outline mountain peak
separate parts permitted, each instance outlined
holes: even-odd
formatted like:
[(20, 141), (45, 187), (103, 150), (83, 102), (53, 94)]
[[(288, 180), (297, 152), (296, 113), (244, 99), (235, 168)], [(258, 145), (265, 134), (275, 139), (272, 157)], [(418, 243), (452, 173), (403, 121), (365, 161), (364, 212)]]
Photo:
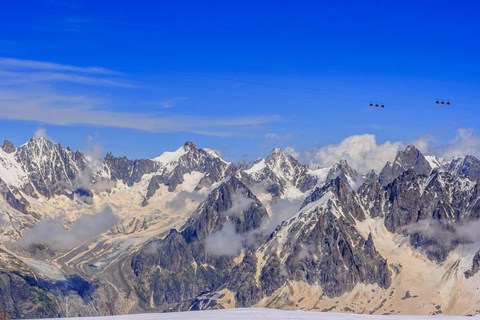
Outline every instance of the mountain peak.
[(300, 164), (297, 159), (296, 159), (292, 156), (280, 148), (276, 147), (276, 148), (272, 149), (270, 153), (266, 158), (266, 159), (268, 163), (272, 163), (276, 162), (278, 163), (283, 162), (283, 163), (287, 162), (295, 166), (300, 165)]
[(186, 141), (183, 145), (184, 150), (188, 151), (192, 151), (197, 149), (197, 147), (194, 142), (190, 141)]
[(4, 140), (4, 141), (1, 147), (3, 151), (10, 154), (11, 153), (15, 152), (16, 148), (13, 143), (8, 140)]
[(349, 185), (352, 189), (356, 190), (361, 183), (361, 179), (360, 175), (356, 171), (356, 170), (351, 167), (346, 160), (341, 160), (333, 166), (330, 170), (327, 175), (326, 182), (332, 181), (338, 177)]
[(413, 169), (418, 175), (428, 175), (432, 171), (432, 167), (429, 162), (421, 152), (414, 145), (410, 145), (406, 147), (406, 149), (398, 152), (393, 163), (388, 162), (385, 166), (381, 171), (379, 175), (382, 185), (386, 185), (391, 182), (405, 171), (409, 169)]
[(480, 177), (480, 160), (475, 157), (471, 155), (465, 155), (467, 156), (454, 159), (447, 168), (448, 172), (454, 175), (458, 175), (466, 177), (474, 181)]
[(269, 155), (265, 160), (266, 165), (273, 171), (277, 173), (280, 176), (287, 179), (287, 180), (291, 180), (296, 174), (299, 169), (300, 171), (301, 164), (292, 156), (288, 154), (283, 150), (279, 148), (274, 148)]
[(21, 148), (37, 148), (41, 150), (42, 149), (46, 147), (46, 148), (50, 148), (55, 145), (55, 143), (48, 139), (44, 137), (34, 137), (36, 138), (32, 138), (20, 147)]
[(270, 153), (273, 154), (278, 154), (283, 153), (282, 149), (278, 147), (275, 147), (275, 149), (274, 147)]
[[(399, 151), (396, 156), (395, 161), (396, 162), (400, 163), (402, 166), (407, 167), (413, 167), (422, 162), (425, 164), (429, 165), (423, 154), (416, 147), (412, 145), (408, 145), (404, 151)], [(430, 167), (429, 170), (431, 169)]]

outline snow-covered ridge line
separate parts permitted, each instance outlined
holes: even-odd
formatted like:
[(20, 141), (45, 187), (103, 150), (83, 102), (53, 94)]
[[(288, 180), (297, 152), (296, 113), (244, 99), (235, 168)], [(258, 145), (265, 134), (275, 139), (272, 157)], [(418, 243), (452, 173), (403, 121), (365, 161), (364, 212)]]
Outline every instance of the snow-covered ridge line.
[[(275, 309), (255, 308), (241, 308), (237, 309), (231, 309), (200, 311), (180, 312), (172, 313), (123, 315), (121, 316), (99, 317), (67, 318), (69, 319), (86, 320), (172, 320), (185, 320), (190, 319), (207, 320), (248, 320), (252, 319), (273, 320), (311, 320), (315, 319), (320, 320), (355, 320), (359, 319), (366, 320), (374, 320), (378, 319), (385, 320), (411, 320), (415, 319), (419, 320), (446, 319), (452, 320), (463, 319), (472, 319), (472, 317), (460, 316), (402, 316), (390, 315), (386, 316), (378, 315), (364, 315), (322, 312), (294, 311), (288, 311)], [(480, 317), (473, 317), (477, 319)]]

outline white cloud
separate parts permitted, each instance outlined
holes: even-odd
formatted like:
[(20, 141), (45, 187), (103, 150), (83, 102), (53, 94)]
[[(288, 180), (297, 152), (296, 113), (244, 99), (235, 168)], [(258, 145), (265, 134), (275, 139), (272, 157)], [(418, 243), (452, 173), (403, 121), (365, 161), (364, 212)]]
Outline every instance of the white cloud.
[(241, 235), (236, 233), (235, 228), (232, 222), (226, 221), (223, 226), (222, 229), (209, 235), (206, 240), (206, 251), (210, 254), (220, 256), (224, 255), (229, 256), (237, 256), (241, 251), (243, 247), (243, 243), (244, 239)]
[(361, 173), (365, 173), (373, 169), (378, 171), (382, 169), (386, 162), (394, 159), (398, 151), (404, 148), (406, 144), (400, 141), (393, 142), (389, 141), (382, 143), (377, 143), (375, 135), (368, 134), (350, 136), (346, 138), (338, 144), (332, 144), (307, 152), (306, 157), (312, 167), (328, 167), (333, 165), (340, 160), (345, 160), (355, 169)]
[(434, 138), (430, 136), (424, 136), (422, 137), (417, 139), (409, 143), (411, 145), (413, 145), (424, 154), (429, 154), (431, 147), (432, 143), (434, 142)]
[(165, 204), (167, 208), (168, 208), (175, 211), (180, 211), (184, 212), (189, 206), (190, 203), (194, 203), (197, 204), (204, 200), (206, 196), (203, 194), (196, 191), (189, 192), (187, 191), (180, 191), (176, 196)]
[(231, 202), (232, 200), (232, 204), (231, 206), (224, 214), (228, 216), (233, 216), (240, 217), (242, 213), (250, 208), (254, 202), (253, 200), (242, 193), (237, 193), (232, 196)]
[(276, 140), (280, 140), (281, 136), (280, 138), (280, 135), (273, 133), (269, 132), (271, 133), (268, 133), (264, 136), (268, 139)]
[(166, 100), (161, 101), (161, 103), (160, 103), (162, 107), (163, 108), (165, 109), (172, 108), (175, 104), (176, 103), (180, 101), (182, 101), (188, 99), (184, 97), (177, 97), (179, 98), (174, 98)]
[(299, 159), (301, 155), (300, 156), (300, 152), (297, 151), (294, 147), (288, 146), (284, 149), (284, 152), (288, 154), (297, 159)]
[(457, 224), (449, 224), (448, 228), (443, 225), (437, 220), (430, 218), (420, 220), (412, 224), (406, 226), (402, 229), (410, 234), (419, 233), (424, 237), (428, 239), (433, 240), (441, 247), (448, 250), (452, 249), (460, 243), (465, 244), (475, 244), (475, 250), (478, 250), (478, 244), (480, 244), (480, 234), (478, 231), (480, 227), (480, 220), (471, 221)]
[(92, 240), (96, 238), (113, 227), (119, 222), (118, 218), (108, 206), (102, 212), (92, 215), (83, 215), (68, 228), (63, 227), (65, 223), (61, 218), (55, 219), (47, 219), (40, 222), (31, 229), (26, 229), (21, 239), (19, 240), (21, 245), (26, 248), (33, 244), (44, 244), (54, 250), (64, 250), (76, 247), (86, 241)]
[(81, 67), (64, 64), (31, 60), (18, 59), (10, 58), (0, 58), (0, 67), (4, 68), (21, 70), (28, 69), (37, 70), (58, 71), (73, 72), (91, 74), (118, 74), (118, 72), (103, 68), (99, 67)]
[(477, 135), (474, 129), (470, 128), (461, 128), (457, 130), (455, 138), (446, 145), (438, 148), (436, 153), (441, 156), (448, 159), (457, 156), (472, 155), (480, 158), (480, 136)]
[(47, 131), (46, 129), (42, 127), (38, 127), (34, 133), (34, 138), (48, 138)]
[(34, 72), (30, 71), (26, 72), (16, 72), (0, 71), (0, 76), (3, 80), (3, 84), (16, 85), (38, 83), (63, 82), (80, 84), (85, 85), (119, 87), (132, 87), (133, 85), (118, 79), (100, 77), (97, 75), (93, 76), (89, 75), (84, 75), (56, 72)]

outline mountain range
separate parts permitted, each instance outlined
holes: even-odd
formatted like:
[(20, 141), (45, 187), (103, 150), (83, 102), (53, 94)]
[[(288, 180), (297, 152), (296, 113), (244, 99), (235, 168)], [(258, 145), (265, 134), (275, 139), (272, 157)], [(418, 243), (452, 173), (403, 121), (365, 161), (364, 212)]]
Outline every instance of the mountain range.
[(216, 151), (187, 142), (174, 152), (165, 152), (153, 159), (134, 160), (109, 154), (102, 158), (70, 149), (43, 138), (35, 138), (18, 147), (6, 140), (0, 148), (0, 309), (8, 312), (12, 318), (37, 318), (216, 309), (239, 307), (258, 307), (380, 314), (480, 314), (480, 160), (470, 155), (446, 160), (424, 155), (413, 145), (402, 150), (378, 172), (359, 173), (341, 158), (333, 167), (312, 169), (277, 147), (266, 157), (247, 165), (225, 161)]

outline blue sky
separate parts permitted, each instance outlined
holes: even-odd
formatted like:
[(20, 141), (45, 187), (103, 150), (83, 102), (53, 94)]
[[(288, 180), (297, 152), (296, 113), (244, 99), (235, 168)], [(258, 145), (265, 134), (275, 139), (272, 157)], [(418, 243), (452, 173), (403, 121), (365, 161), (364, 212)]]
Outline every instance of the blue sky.
[[(293, 147), (303, 154), (329, 144), (339, 144), (345, 137), (369, 133), (375, 135), (377, 142), (429, 140), (430, 148), (441, 148), (458, 140), (458, 129), (469, 129), (470, 137), (478, 138), (480, 93), (480, 24), (477, 19), (480, 5), (477, 1), (315, 1), (78, 1), (71, 0), (16, 1), (5, 0), (0, 11), (0, 136), (19, 144), (32, 137), (38, 128), (43, 128), (52, 139), (75, 148), (84, 148), (92, 139), (105, 150), (135, 158), (153, 157), (165, 150), (174, 149), (187, 140), (219, 150), (229, 159), (253, 159), (266, 153), (274, 146)], [(439, 108), (433, 104), (437, 97), (452, 100), (452, 108)], [(368, 107), (370, 101), (384, 102), (386, 109), (374, 111)]]

